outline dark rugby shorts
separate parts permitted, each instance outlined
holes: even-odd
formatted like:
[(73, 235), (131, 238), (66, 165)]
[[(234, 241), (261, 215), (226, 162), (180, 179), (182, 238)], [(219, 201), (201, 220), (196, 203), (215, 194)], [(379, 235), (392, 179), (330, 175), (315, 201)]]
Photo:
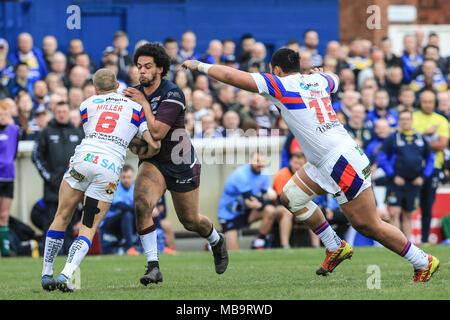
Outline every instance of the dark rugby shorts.
[(237, 230), (243, 229), (249, 227), (249, 221), (248, 223), (250, 212), (251, 214), (251, 209), (247, 209), (244, 213), (239, 215), (233, 219), (229, 220), (226, 220), (220, 219), (219, 222), (220, 223), (222, 228), (222, 232), (224, 233), (228, 231), (236, 229)]
[(200, 180), (201, 166), (197, 161), (193, 164), (180, 164), (166, 163), (162, 163), (151, 159), (145, 159), (140, 161), (139, 164), (140, 165), (144, 162), (148, 162), (154, 165), (162, 174), (165, 180), (166, 184), (168, 190), (181, 193), (189, 192), (198, 188), (200, 184)]
[(14, 193), (14, 181), (0, 181), (0, 197), (5, 197), (13, 199)]
[(393, 183), (387, 187), (387, 202), (389, 206), (396, 206), (400, 207), (404, 210), (413, 212), (418, 206), (418, 200), (420, 189), (420, 187), (413, 185), (411, 181), (406, 181), (405, 186), (398, 186)]

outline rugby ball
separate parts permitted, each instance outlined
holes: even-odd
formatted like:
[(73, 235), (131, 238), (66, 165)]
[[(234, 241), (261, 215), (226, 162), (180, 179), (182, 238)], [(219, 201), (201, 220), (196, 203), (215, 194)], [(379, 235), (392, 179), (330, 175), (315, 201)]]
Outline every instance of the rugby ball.
[(133, 153), (137, 155), (141, 155), (145, 154), (148, 150), (148, 148), (147, 144), (141, 145), (130, 143), (128, 147), (132, 153)]

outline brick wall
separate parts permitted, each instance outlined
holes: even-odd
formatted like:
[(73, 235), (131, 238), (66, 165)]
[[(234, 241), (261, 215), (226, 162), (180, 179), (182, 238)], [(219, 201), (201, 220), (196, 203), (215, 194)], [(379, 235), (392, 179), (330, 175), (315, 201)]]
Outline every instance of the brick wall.
[[(365, 38), (370, 40), (377, 44), (383, 36), (387, 35), (389, 24), (387, 17), (387, 7), (392, 4), (399, 5), (412, 5), (416, 7), (418, 12), (418, 16), (416, 20), (413, 24), (450, 24), (450, 0), (357, 0), (340, 0), (339, 6), (340, 8), (340, 40), (345, 43), (350, 42), (353, 38), (358, 37)], [(369, 29), (367, 26), (367, 19), (374, 13), (367, 13), (367, 8), (372, 5), (377, 5), (380, 9), (380, 14), (381, 18), (380, 29)]]

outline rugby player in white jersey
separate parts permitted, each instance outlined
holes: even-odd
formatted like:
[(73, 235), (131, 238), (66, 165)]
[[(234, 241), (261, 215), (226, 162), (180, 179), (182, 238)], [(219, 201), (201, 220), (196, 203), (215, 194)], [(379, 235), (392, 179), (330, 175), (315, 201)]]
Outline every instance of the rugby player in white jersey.
[(306, 165), (295, 174), (285, 186), (281, 195), (281, 201), (286, 208), (315, 232), (326, 248), (326, 258), (316, 271), (317, 275), (326, 275), (334, 270), (343, 260), (351, 258), (353, 250), (345, 241), (340, 239), (329, 225), (319, 207), (311, 201), (317, 196), (329, 193), (334, 195), (352, 226), (363, 235), (375, 240), (412, 263), (414, 267), (414, 277), (412, 282), (427, 282), (439, 266), (439, 260), (431, 255), (425, 253), (409, 241), (399, 229), (381, 220), (376, 211), (376, 206), (371, 185), (369, 160), (339, 122), (331, 105), (330, 94), (336, 92), (340, 81), (336, 75), (323, 73), (316, 69), (312, 74), (306, 75), (300, 74), (300, 59), (298, 53), (285, 47), (275, 52), (270, 62), (271, 74), (249, 73), (225, 66), (205, 64), (195, 60), (184, 61), (183, 67), (204, 73), (212, 78), (248, 91), (258, 93), (269, 99), (277, 107), (288, 127), (298, 141), (308, 161)]
[[(114, 73), (108, 69), (100, 69), (92, 76), (97, 95), (91, 97), (81, 103), (80, 109), (85, 137), (76, 148), (60, 186), (58, 210), (46, 236), (41, 284), (44, 289), (50, 291), (57, 288), (65, 293), (73, 291), (71, 280), (72, 275), (90, 249), (91, 242), (100, 223), (108, 211), (118, 184), (120, 171), (124, 164), (126, 156), (126, 150), (130, 142), (135, 136), (147, 142), (148, 146), (147, 152), (139, 157), (150, 157), (158, 153), (161, 144), (153, 140), (148, 130), (146, 119), (141, 105), (117, 93), (118, 83)], [(63, 243), (65, 231), (72, 218), (75, 208), (84, 197), (84, 206), (79, 234), (71, 246), (65, 266), (56, 280), (53, 276), (53, 263)]]

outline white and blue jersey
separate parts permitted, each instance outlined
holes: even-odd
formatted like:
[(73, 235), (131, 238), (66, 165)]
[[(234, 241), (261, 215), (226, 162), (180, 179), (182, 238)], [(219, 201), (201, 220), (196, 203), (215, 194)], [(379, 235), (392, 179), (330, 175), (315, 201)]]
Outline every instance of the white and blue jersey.
[(250, 193), (255, 197), (258, 197), (261, 192), (266, 192), (270, 187), (270, 177), (265, 170), (260, 174), (253, 172), (251, 168), (250, 164), (244, 164), (233, 171), (226, 181), (222, 195), (219, 202), (218, 215), (219, 220), (231, 220), (244, 213), (245, 211), (245, 204), (244, 197)]
[(330, 94), (336, 92), (340, 81), (333, 74), (317, 73), (309, 75), (295, 74), (284, 77), (279, 77), (266, 73), (251, 73), (261, 95), (273, 102), (280, 112), (290, 131), (294, 134), (308, 161), (312, 164), (318, 166), (329, 158), (338, 146), (347, 141), (351, 143), (352, 139), (339, 121), (331, 103)]
[(82, 102), (80, 106), (80, 111), (85, 137), (79, 146), (76, 148), (75, 153), (94, 152), (101, 153), (114, 156), (122, 162), (124, 162), (126, 157), (126, 149), (129, 143), (136, 134), (140, 138), (144, 131), (148, 129), (147, 124), (142, 106), (131, 100), (117, 93), (111, 93), (103, 95), (97, 95), (89, 98)]

